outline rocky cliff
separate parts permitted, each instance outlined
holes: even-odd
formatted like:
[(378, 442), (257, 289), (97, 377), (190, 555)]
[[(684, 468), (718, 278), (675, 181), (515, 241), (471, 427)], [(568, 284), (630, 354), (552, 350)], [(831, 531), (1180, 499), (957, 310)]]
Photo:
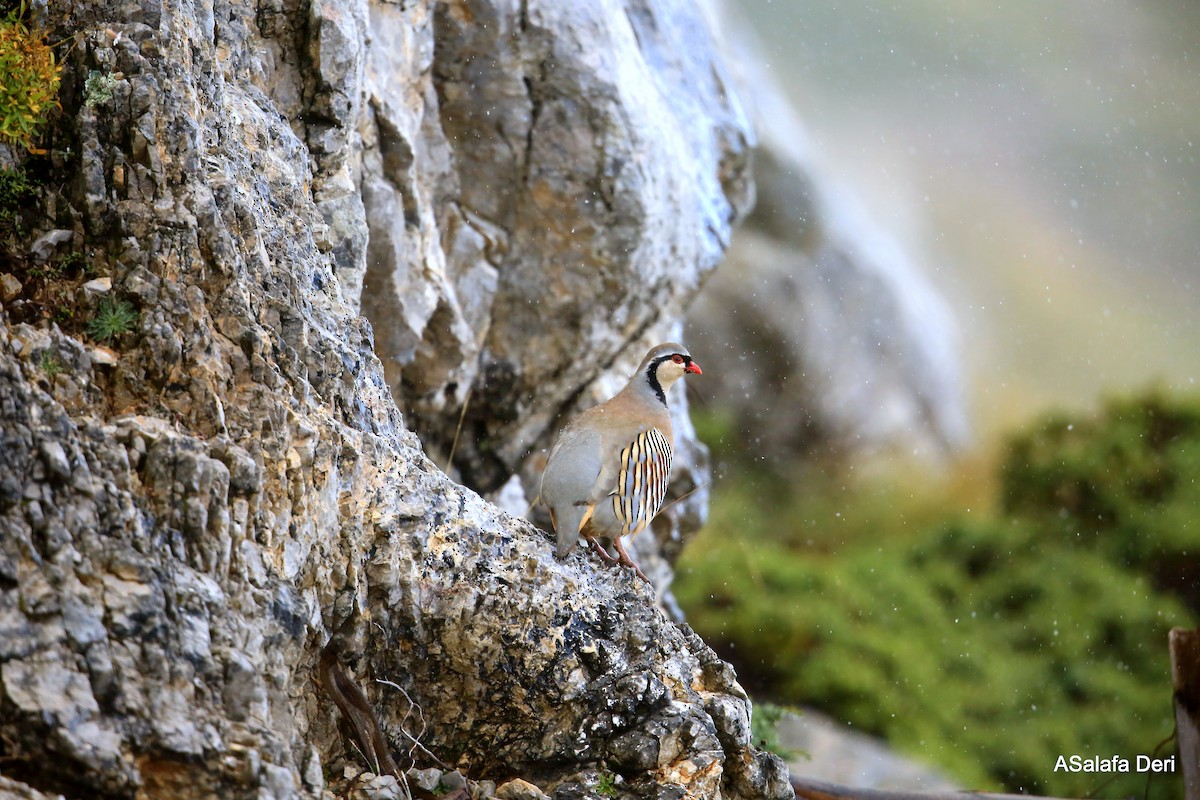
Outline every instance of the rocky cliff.
[[(474, 795), (525, 796), (790, 797), (782, 763), (750, 746), (750, 706), (732, 673), (690, 630), (665, 616), (653, 590), (579, 552), (558, 563), (545, 533), (480, 498), (498, 490), (520, 511), (558, 417), (609, 393), (650, 342), (680, 335), (682, 310), (720, 259), (751, 199), (751, 131), (704, 10), (682, 0), (388, 2), (345, 0), (161, 3), (156, 0), (51, 1), (43, 14), (63, 59), (62, 108), (40, 156), (6, 151), (0, 168), (21, 170), (36, 185), (6, 246), (0, 336), (0, 761), (0, 792), (23, 797), (317, 797), (340, 785), (330, 766), (359, 759), (317, 677), (321, 651), (333, 642), (405, 768), (441, 761), (468, 776)], [(675, 505), (654, 531), (668, 553), (703, 516), (704, 490)], [(683, 424), (676, 495), (704, 485), (705, 452)]]

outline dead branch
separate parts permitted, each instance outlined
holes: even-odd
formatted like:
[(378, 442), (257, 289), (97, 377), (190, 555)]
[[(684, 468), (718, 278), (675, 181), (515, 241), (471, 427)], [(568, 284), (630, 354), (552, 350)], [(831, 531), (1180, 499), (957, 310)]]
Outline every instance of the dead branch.
[(387, 740), (365, 695), (359, 686), (342, 671), (336, 646), (332, 640), (322, 651), (319, 663), (319, 672), (321, 683), (325, 691), (338, 707), (350, 726), (357, 744), (376, 774), (390, 774), (403, 781), (403, 776), (391, 756)]

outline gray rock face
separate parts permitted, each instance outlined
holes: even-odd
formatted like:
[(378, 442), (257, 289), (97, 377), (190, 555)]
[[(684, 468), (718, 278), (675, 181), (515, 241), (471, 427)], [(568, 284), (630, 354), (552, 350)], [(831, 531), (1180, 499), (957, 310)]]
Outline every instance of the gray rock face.
[[(534, 499), (542, 455), (563, 417), (580, 411), (581, 389), (592, 403), (599, 387), (622, 382), (647, 347), (678, 334), (677, 318), (726, 249), (735, 222), (750, 206), (749, 127), (717, 57), (707, 21), (687, 2), (604, 2), (589, 3), (448, 2), (428, 8), (372, 5), (365, 11), (370, 41), (360, 69), (367, 98), (344, 164), (361, 190), (360, 218), (344, 212), (360, 200), (352, 194), (324, 218), (366, 248), (352, 248), (338, 261), (348, 296), (372, 322), (389, 385), (428, 454), (477, 491), (495, 494), (517, 474), (522, 487), (513, 509)], [(664, 586), (670, 576), (665, 560), (704, 515), (705, 491), (670, 509), (640, 546)], [(681, 427), (673, 496), (685, 496), (707, 483), (708, 455), (687, 425)], [(329, 59), (344, 82), (353, 74), (354, 51)], [(672, 400), (686, 414), (686, 400)]]
[(725, 251), (736, 219), (749, 207), (748, 124), (730, 91), (705, 21), (688, 2), (533, 3), (457, 2), (437, 5), (418, 27), (386, 24), (398, 16), (391, 6), (371, 7), (373, 39), (366, 66), (370, 110), (360, 127), (364, 145), (360, 179), (370, 232), (362, 307), (374, 324), (388, 379), (428, 450), (444, 459), (462, 420), (454, 462), (469, 486), (493, 492), (522, 467), (530, 450), (550, 442), (555, 417), (588, 382), (607, 372), (617, 358), (662, 334), (661, 320), (675, 318)]
[[(483, 489), (516, 472), (583, 387), (622, 379), (645, 340), (679, 332), (673, 314), (716, 262), (750, 190), (745, 168), (746, 130), (700, 17), (686, 3), (373, 3), (159, 4), (156, 0), (50, 3), (57, 38), (78, 37), (64, 55), (63, 118), (54, 133), (37, 202), (49, 229), (69, 231), (89, 273), (45, 279), (14, 265), (18, 286), (0, 314), (0, 723), (6, 790), (24, 796), (316, 798), (325, 792), (323, 765), (347, 751), (334, 707), (315, 682), (319, 651), (334, 636), (401, 754), (420, 717), (422, 744), (475, 779), (523, 778), (551, 797), (595, 796), (599, 766), (617, 775), (624, 797), (790, 797), (784, 765), (749, 745), (749, 705), (729, 668), (657, 607), (648, 588), (578, 552), (559, 563), (548, 536), (450, 480), (425, 457), (392, 398), (395, 389), (433, 450), (444, 449), (471, 388), (460, 470)], [(135, 322), (99, 343), (86, 327), (99, 302), (83, 281), (110, 277), (104, 296), (129, 304)], [(112, 95), (89, 95), (86, 77), (101, 74)], [(362, 309), (376, 326), (381, 363)]]

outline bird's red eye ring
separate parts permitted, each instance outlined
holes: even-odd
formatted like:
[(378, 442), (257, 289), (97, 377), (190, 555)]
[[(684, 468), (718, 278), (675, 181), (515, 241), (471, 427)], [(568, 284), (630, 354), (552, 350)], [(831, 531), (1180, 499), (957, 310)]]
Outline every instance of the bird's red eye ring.
[(682, 355), (678, 354), (672, 355), (672, 361), (676, 364), (680, 364), (684, 363), (684, 359)]

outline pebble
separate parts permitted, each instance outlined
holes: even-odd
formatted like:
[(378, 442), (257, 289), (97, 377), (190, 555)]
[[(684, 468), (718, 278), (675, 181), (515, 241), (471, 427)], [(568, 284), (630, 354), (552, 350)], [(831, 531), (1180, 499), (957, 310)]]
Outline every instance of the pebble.
[(11, 301), (19, 295), (23, 287), (20, 281), (14, 276), (8, 273), (4, 273), (0, 275), (0, 296), (6, 301)]
[(91, 358), (93, 363), (105, 366), (112, 366), (116, 364), (119, 358), (118, 354), (114, 351), (106, 347), (100, 346), (96, 346), (90, 349)]
[(69, 477), (71, 470), (69, 461), (62, 445), (56, 441), (43, 441), (40, 446), (43, 461), (50, 473), (60, 478)]

